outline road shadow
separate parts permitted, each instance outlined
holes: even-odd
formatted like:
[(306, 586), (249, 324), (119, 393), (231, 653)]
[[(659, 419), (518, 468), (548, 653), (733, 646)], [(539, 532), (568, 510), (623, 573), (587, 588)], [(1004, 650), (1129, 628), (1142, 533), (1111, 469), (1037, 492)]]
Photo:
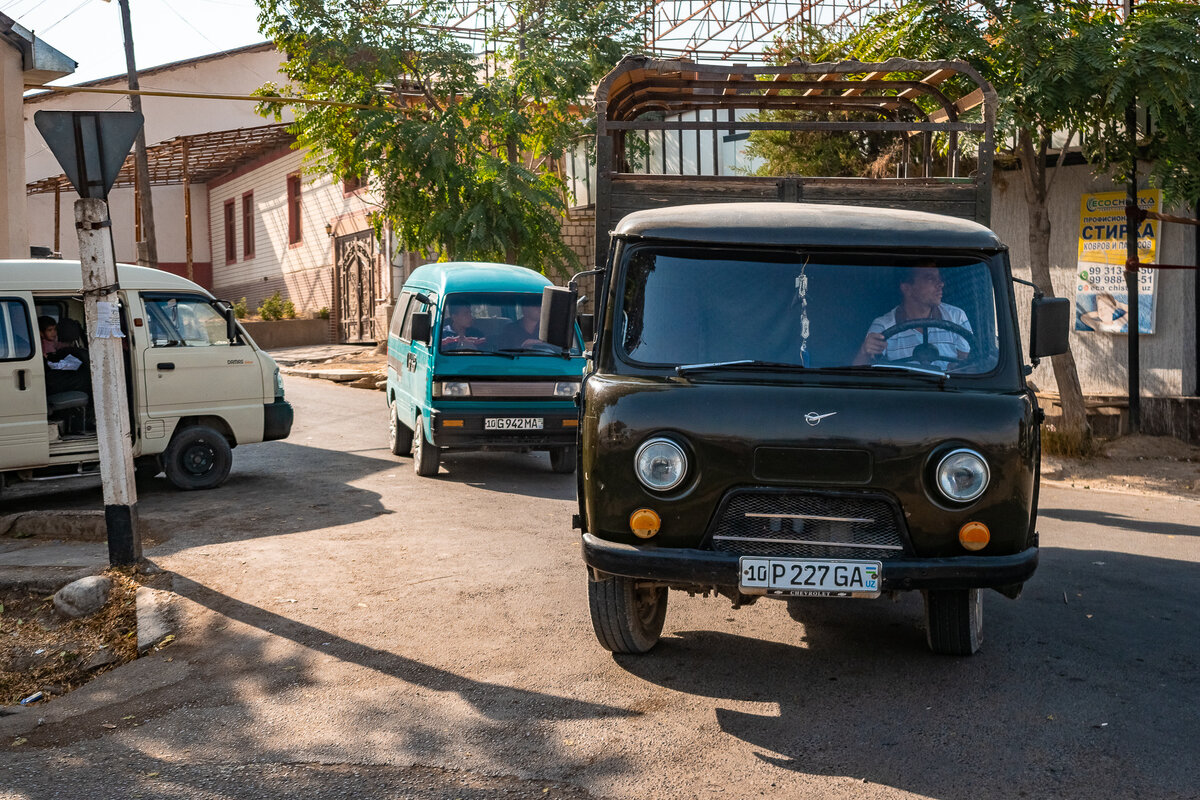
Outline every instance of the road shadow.
[[(394, 513), (383, 504), (379, 493), (352, 485), (365, 477), (399, 469), (400, 465), (392, 459), (283, 441), (241, 446), (235, 449), (234, 466), (227, 482), (212, 490), (187, 492), (178, 490), (163, 476), (138, 480), (137, 491), (139, 514), (157, 520), (165, 542), (146, 551), (151, 558), (169, 555), (201, 543), (236, 541), (324, 529)], [(7, 494), (0, 513), (16, 513), (35, 510), (64, 510), (103, 509), (103, 493), (98, 477), (41, 484)]]
[(442, 469), (436, 480), (458, 483), (493, 492), (548, 499), (571, 500), (575, 497), (576, 480), (574, 474), (556, 474), (550, 470), (548, 454), (542, 452), (530, 453), (494, 452), (464, 452), (446, 452), (442, 458)]
[(1102, 511), (1081, 509), (1049, 508), (1039, 508), (1038, 515), (1063, 521), (1089, 524), (1121, 530), (1144, 533), (1186, 536), (1200, 536), (1200, 527), (1190, 525), (1139, 519), (1135, 517)]
[[(1108, 552), (1044, 548), (1039, 573), (1015, 603), (989, 591), (985, 598), (985, 639), (982, 651), (972, 658), (939, 657), (925, 650), (920, 595), (908, 594), (900, 603), (843, 601), (804, 607), (806, 646), (751, 639), (726, 633), (687, 631), (672, 633), (647, 657), (616, 657), (621, 667), (644, 680), (679, 691), (729, 702), (715, 710), (719, 730), (756, 748), (761, 762), (799, 774), (845, 776), (933, 798), (990, 797), (1194, 797), (1194, 777), (1200, 758), (1192, 744), (1200, 737), (1200, 709), (1194, 701), (1200, 669), (1200, 640), (1193, 625), (1200, 600), (1193, 563)], [(764, 711), (744, 706), (763, 702)]]

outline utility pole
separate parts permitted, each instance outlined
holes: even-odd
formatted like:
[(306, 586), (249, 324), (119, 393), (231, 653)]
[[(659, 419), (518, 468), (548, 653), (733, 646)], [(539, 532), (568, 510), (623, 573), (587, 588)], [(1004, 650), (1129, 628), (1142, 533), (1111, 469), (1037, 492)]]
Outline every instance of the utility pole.
[[(158, 264), (155, 228), (144, 128), (138, 132), (135, 142), (135, 156), (136, 178), (139, 189), (139, 207), (142, 223), (143, 241), (138, 243), (138, 260), (139, 264), (156, 268)], [(128, 87), (135, 92), (139, 90), (133, 45), (129, 0), (117, 0), (121, 10), (128, 81)], [(129, 97), (131, 111), (142, 115), (140, 95), (131, 93)]]
[[(1138, 243), (1140, 222), (1138, 211), (1137, 166), (1137, 119), (1136, 100), (1131, 100), (1125, 112), (1126, 133), (1129, 145), (1129, 158), (1126, 209), (1126, 266), (1124, 274), (1127, 291), (1128, 320), (1127, 331), (1128, 391), (1129, 434), (1134, 435), (1140, 433), (1140, 321), (1139, 280), (1140, 276)], [(1124, 0), (1124, 21), (1127, 26), (1133, 11), (1134, 0)]]

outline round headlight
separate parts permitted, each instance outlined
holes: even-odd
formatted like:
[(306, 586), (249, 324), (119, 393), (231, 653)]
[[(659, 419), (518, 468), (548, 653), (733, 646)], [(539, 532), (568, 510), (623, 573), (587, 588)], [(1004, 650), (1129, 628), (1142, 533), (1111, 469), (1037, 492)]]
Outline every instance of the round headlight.
[(635, 465), (638, 478), (646, 487), (656, 491), (666, 491), (677, 487), (684, 479), (687, 469), (687, 459), (682, 447), (670, 439), (656, 438), (643, 443), (635, 455)]
[(990, 479), (990, 473), (986, 462), (981, 455), (971, 450), (959, 449), (952, 452), (943, 457), (936, 470), (936, 479), (939, 490), (949, 499), (956, 502), (968, 502), (976, 499), (985, 491)]

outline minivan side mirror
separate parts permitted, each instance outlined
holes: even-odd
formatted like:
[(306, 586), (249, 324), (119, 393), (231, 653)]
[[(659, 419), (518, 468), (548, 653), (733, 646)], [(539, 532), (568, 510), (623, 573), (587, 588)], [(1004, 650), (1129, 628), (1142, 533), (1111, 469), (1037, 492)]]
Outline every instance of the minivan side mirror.
[(1030, 337), (1030, 359), (1036, 359), (1061, 354), (1068, 350), (1069, 326), (1072, 313), (1072, 303), (1068, 298), (1034, 297), (1031, 307)]
[(547, 286), (543, 288), (539, 332), (539, 339), (564, 350), (569, 349), (573, 343), (576, 309), (576, 290), (557, 286)]
[(235, 312), (229, 305), (223, 305), (221, 309), (226, 322), (227, 338), (230, 345), (238, 344), (238, 331)]
[(432, 317), (430, 312), (427, 311), (423, 312), (417, 312), (413, 314), (412, 319), (411, 332), (412, 340), (420, 343), (429, 344), (431, 339), (431, 332)]

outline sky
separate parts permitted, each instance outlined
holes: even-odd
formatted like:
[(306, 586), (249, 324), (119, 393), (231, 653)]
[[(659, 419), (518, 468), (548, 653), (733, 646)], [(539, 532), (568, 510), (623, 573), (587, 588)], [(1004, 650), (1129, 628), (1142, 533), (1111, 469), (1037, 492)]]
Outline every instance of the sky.
[[(130, 0), (136, 66), (141, 69), (264, 41), (257, 28), (255, 0)], [(56, 49), (78, 62), (76, 73), (55, 83), (70, 84), (126, 73), (120, 6), (113, 0), (0, 0), (0, 10)]]

